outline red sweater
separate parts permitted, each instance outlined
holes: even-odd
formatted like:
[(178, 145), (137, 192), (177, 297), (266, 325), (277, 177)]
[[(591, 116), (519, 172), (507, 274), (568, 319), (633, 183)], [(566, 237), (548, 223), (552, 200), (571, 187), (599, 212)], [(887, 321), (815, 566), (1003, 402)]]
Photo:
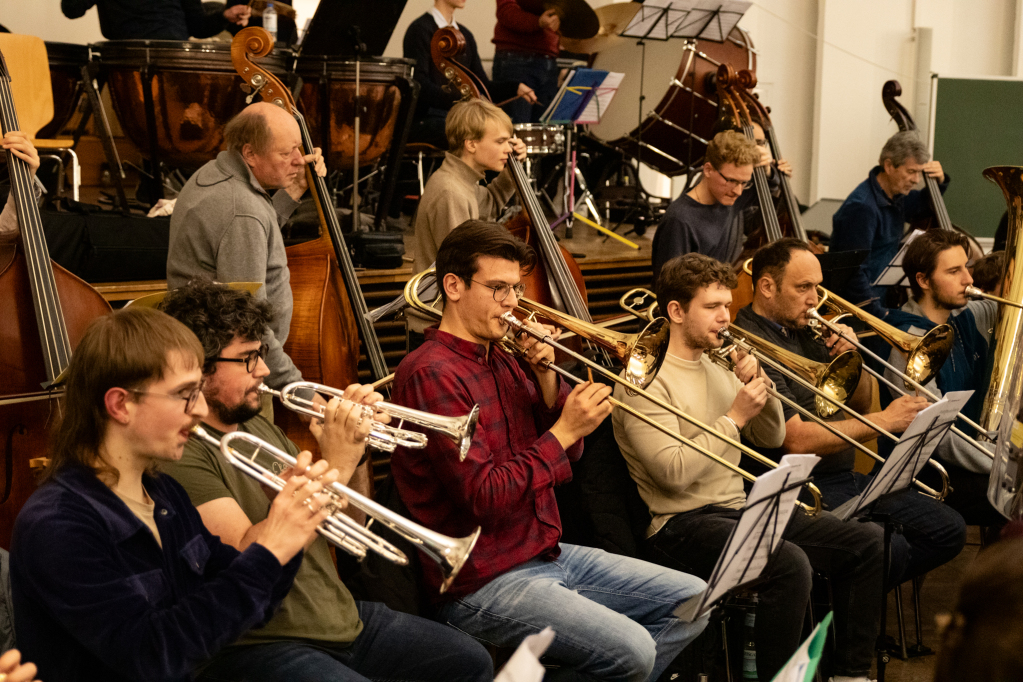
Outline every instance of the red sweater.
[(497, 50), (506, 50), (558, 57), (560, 38), (557, 33), (540, 27), (539, 20), (544, 11), (542, 0), (497, 0), (496, 22), (493, 41)]

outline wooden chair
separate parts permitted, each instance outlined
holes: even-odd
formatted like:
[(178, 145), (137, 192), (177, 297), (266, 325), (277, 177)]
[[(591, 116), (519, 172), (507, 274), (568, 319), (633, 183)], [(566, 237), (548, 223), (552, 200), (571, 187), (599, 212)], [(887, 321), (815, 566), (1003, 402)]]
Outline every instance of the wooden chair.
[(58, 195), (63, 193), (64, 173), (64, 156), (70, 158), (72, 177), (72, 198), (77, 201), (79, 197), (80, 169), (77, 156), (73, 150), (74, 139), (36, 139), (37, 133), (54, 118), (54, 109), (48, 57), (44, 41), (38, 37), (26, 35), (2, 33), (0, 37), (0, 47), (11, 78), (11, 89), (22, 132), (30, 138), (42, 157), (46, 156), (57, 160), (60, 166), (58, 178)]

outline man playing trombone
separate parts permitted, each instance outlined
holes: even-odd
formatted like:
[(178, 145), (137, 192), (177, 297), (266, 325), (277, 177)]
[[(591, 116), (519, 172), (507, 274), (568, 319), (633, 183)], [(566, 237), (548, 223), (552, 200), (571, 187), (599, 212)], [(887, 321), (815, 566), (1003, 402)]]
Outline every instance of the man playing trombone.
[[(204, 668), (199, 680), (356, 680), (373, 679), (491, 681), (493, 676), (492, 659), (483, 647), (465, 635), (428, 620), (391, 610), (380, 603), (356, 602), (339, 578), (326, 540), (322, 535), (306, 546), (305, 557), (294, 584), (274, 618), (221, 652)], [(202, 427), (217, 438), (237, 430), (246, 431), (295, 456), (299, 450), (280, 430), (260, 414), (260, 386), (269, 373), (261, 341), (272, 319), (271, 304), (225, 285), (196, 280), (168, 294), (161, 307), (194, 331), (201, 339), (204, 353), (203, 392), (210, 409)], [(218, 449), (194, 439), (187, 444), (182, 458), (164, 469), (184, 486), (208, 530), (239, 550), (245, 548), (267, 523), (267, 511), (271, 504), (259, 483), (230, 465)], [(338, 471), (341, 484), (346, 483), (364, 455), (372, 421), (363, 414), (364, 406), (382, 399), (370, 386), (352, 385), (345, 390), (345, 400), (332, 399), (326, 406), (324, 418), (310, 423), (325, 462)]]
[[(818, 304), (817, 288), (823, 280), (820, 262), (801, 240), (787, 238), (762, 247), (755, 254), (752, 265), (754, 288), (753, 302), (739, 311), (735, 321), (738, 336), (746, 330), (781, 348), (815, 361), (826, 362), (834, 356), (853, 348), (849, 342), (833, 334), (823, 344), (809, 330), (807, 311)], [(961, 516), (952, 509), (914, 490), (907, 489), (881, 500), (876, 510), (889, 515), (903, 527), (903, 533), (893, 535), (887, 586), (891, 587), (943, 564), (956, 556), (965, 544), (965, 525)], [(823, 493), (825, 503), (832, 508), (863, 491), (868, 477), (853, 471), (855, 452), (851, 446), (817, 421), (805, 418), (788, 405), (785, 409), (786, 433), (782, 451), (774, 454), (812, 452), (823, 457), (813, 470), (814, 482)], [(867, 421), (889, 433), (900, 434), (927, 404), (926, 398), (902, 396), (882, 411), (867, 415)], [(772, 368), (765, 366), (765, 371), (776, 383), (780, 392), (808, 410), (814, 410), (815, 394)], [(857, 420), (828, 421), (829, 426), (862, 443), (877, 438), (879, 432)], [(846, 405), (862, 415), (869, 412), (875, 381), (864, 374)], [(854, 332), (847, 326), (840, 325), (844, 337), (855, 338)]]
[[(438, 618), (476, 637), (503, 646), (515, 646), (526, 636), (551, 626), (557, 634), (547, 653), (553, 658), (593, 679), (654, 681), (676, 655), (705, 628), (706, 619), (687, 624), (672, 615), (676, 607), (705, 588), (701, 579), (634, 559), (560, 542), (562, 529), (553, 487), (572, 479), (571, 464), (582, 455), (582, 441), (608, 416), (610, 388), (586, 381), (573, 390), (544, 364), (555, 356), (551, 347), (531, 339), (517, 340), (527, 359), (519, 360), (498, 346), (509, 329), (501, 315), (514, 311), (524, 290), (520, 277), (536, 263), (534, 251), (495, 222), (467, 221), (445, 237), (437, 254), (437, 278), (445, 304), (440, 325), (426, 330), (426, 342), (403, 360), (396, 372), (394, 402), (440, 415), (463, 415), (478, 403), (480, 410), (477, 430), (463, 462), (457, 444), (433, 437), (423, 450), (398, 449), (391, 461), (395, 483), (403, 502), (417, 521), (441, 532), (461, 536), (482, 525), (483, 534), (453, 587), (438, 603)], [(435, 587), (441, 582), (436, 570), (424, 564), (426, 582)]]
[[(302, 546), (312, 539), (327, 513), (321, 489), (337, 476), (324, 465), (291, 477), (243, 552), (230, 547), (206, 530), (186, 494), (174, 480), (154, 473), (155, 464), (180, 459), (191, 428), (208, 414), (202, 391), (203, 348), (187, 328), (163, 313), (142, 307), (125, 309), (94, 320), (76, 348), (68, 372), (63, 414), (51, 448), (45, 483), (28, 500), (15, 522), (11, 554), (11, 582), (18, 647), (47, 680), (191, 680), (196, 666), (247, 631), (268, 621), (290, 588), (301, 562)], [(308, 453), (298, 465), (308, 467)]]
[[(741, 436), (757, 446), (779, 447), (786, 436), (782, 404), (766, 392), (773, 386), (752, 356), (733, 356), (733, 372), (712, 363), (706, 352), (722, 347), (718, 332), (727, 326), (735, 278), (729, 265), (695, 252), (667, 261), (656, 283), (657, 300), (670, 322), (670, 340), (667, 358), (649, 388), (649, 392), (735, 440)], [(831, 575), (834, 593), (837, 637), (836, 674), (863, 680), (870, 669), (879, 616), (883, 535), (873, 524), (844, 523), (825, 511), (813, 517), (796, 512), (784, 532), (785, 539), (757, 587), (759, 598), (756, 621), (757, 671), (760, 679), (771, 679), (799, 646), (814, 567)], [(648, 530), (647, 547), (654, 562), (708, 578), (745, 504), (742, 477), (633, 416), (616, 409), (613, 416), (616, 439), (654, 520)], [(614, 397), (738, 466), (740, 451), (619, 386)]]
[[(929, 387), (937, 396), (950, 391), (975, 390), (962, 412), (972, 420), (979, 421), (987, 387), (986, 370), (998, 310), (997, 303), (991, 300), (969, 301), (966, 289), (974, 283), (967, 266), (970, 243), (963, 233), (941, 230), (928, 230), (909, 243), (902, 264), (911, 290), (910, 300), (898, 311), (889, 311), (885, 321), (905, 331), (921, 335), (938, 325), (948, 323), (953, 329), (956, 338), (950, 355)], [(988, 503), (987, 492), (992, 459), (980, 450), (975, 442), (968, 442), (957, 434), (951, 433), (939, 444), (936, 455), (948, 470), (953, 490), (945, 500), (946, 504), (960, 512), (968, 524), (1002, 527), (1006, 519)], [(904, 371), (906, 362), (902, 353), (892, 350), (888, 361)], [(890, 389), (882, 392), (882, 405), (899, 395)], [(901, 387), (902, 381), (889, 371), (887, 377)], [(974, 436), (974, 431), (964, 424), (961, 428)], [(883, 349), (881, 357), (888, 357), (888, 349)]]

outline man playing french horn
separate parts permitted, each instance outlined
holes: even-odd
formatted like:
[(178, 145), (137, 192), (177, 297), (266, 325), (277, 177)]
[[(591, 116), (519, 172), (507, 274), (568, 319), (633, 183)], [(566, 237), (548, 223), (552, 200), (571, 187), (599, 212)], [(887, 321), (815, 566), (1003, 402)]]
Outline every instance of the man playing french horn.
[[(823, 344), (809, 331), (807, 311), (818, 303), (817, 289), (823, 278), (819, 260), (801, 240), (787, 238), (762, 247), (755, 254), (752, 265), (754, 296), (752, 304), (740, 310), (735, 320), (738, 336), (744, 329), (779, 347), (815, 361), (825, 362), (852, 345), (833, 334)], [(890, 565), (886, 584), (890, 587), (931, 570), (954, 558), (964, 546), (966, 534), (963, 518), (952, 509), (912, 489), (907, 489), (881, 499), (876, 508), (878, 512), (888, 514), (903, 527), (903, 532), (893, 536)], [(814, 482), (823, 492), (825, 505), (834, 508), (864, 490), (868, 477), (853, 471), (855, 453), (852, 447), (815, 421), (803, 417), (793, 408), (785, 406), (786, 430), (785, 443), (779, 452), (766, 453), (776, 458), (785, 453), (815, 453), (822, 458), (813, 471)], [(867, 415), (868, 421), (892, 434), (901, 434), (928, 402), (924, 397), (902, 396), (882, 411)], [(778, 385), (779, 391), (806, 409), (814, 410), (815, 394), (770, 367), (764, 369)], [(875, 380), (864, 373), (847, 405), (863, 415), (870, 411), (870, 393), (877, 390)], [(829, 425), (862, 443), (878, 437), (878, 432), (856, 419), (829, 421)], [(841, 325), (842, 336), (856, 338), (850, 327)]]
[[(484, 648), (466, 635), (428, 620), (392, 610), (380, 603), (356, 602), (338, 576), (326, 539), (320, 535), (308, 545), (293, 587), (272, 619), (220, 652), (203, 669), (198, 680), (357, 680), (374, 679), (492, 681), (492, 661)], [(225, 285), (197, 280), (169, 293), (161, 307), (194, 331), (202, 342), (205, 357), (203, 393), (210, 408), (202, 427), (216, 437), (241, 429), (295, 456), (299, 449), (275, 426), (260, 414), (260, 386), (269, 373), (260, 341), (272, 319), (270, 304)], [(183, 457), (165, 468), (186, 490), (209, 531), (236, 548), (244, 549), (266, 523), (270, 502), (257, 481), (230, 465), (218, 448), (192, 438), (186, 446)], [(326, 405), (324, 417), (309, 424), (324, 457), (315, 466), (338, 470), (340, 483), (346, 483), (363, 457), (372, 421), (363, 414), (364, 406), (382, 400), (370, 385), (347, 387), (344, 401), (334, 398)]]
[[(825, 511), (812, 518), (800, 512), (792, 516), (779, 549), (756, 588), (759, 598), (756, 621), (757, 671), (760, 679), (772, 679), (800, 644), (804, 611), (809, 599), (813, 569), (827, 573), (832, 579), (837, 637), (836, 674), (860, 681), (869, 673), (880, 613), (883, 535), (873, 524), (844, 523)], [(670, 322), (670, 343), (667, 357), (648, 391), (733, 439), (741, 435), (753, 444), (769, 448), (780, 446), (786, 436), (782, 404), (766, 392), (775, 383), (763, 373), (754, 357), (733, 355), (734, 369), (732, 373), (711, 361), (707, 353), (721, 347), (718, 331), (727, 326), (735, 278), (730, 266), (700, 254), (692, 253), (667, 261), (656, 283), (658, 302)], [(745, 504), (742, 477), (617, 408), (613, 414), (615, 435), (632, 475), (653, 517), (647, 539), (648, 557), (661, 564), (706, 578), (710, 575)], [(616, 398), (737, 465), (740, 451), (618, 386)]]

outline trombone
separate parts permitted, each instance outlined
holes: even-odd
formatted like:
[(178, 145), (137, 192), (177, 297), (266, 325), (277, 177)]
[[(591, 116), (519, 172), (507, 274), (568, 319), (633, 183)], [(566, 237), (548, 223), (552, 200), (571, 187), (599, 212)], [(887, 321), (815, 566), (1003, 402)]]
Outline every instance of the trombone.
[[(346, 501), (367, 514), (418, 547), (440, 566), (444, 579), (439, 592), (444, 593), (456, 577), (468, 558), (481, 532), (481, 527), (465, 538), (452, 538), (430, 530), (409, 520), (347, 487), (335, 482), (323, 491), (331, 498), (327, 505), (329, 515), (316, 530), (329, 541), (361, 560), (370, 549), (388, 560), (399, 565), (408, 565), (408, 558), (400, 549), (363, 526), (343, 512)], [(193, 436), (219, 449), (228, 462), (247, 475), (279, 492), (287, 483), (278, 473), (295, 466), (296, 461), (291, 455), (247, 432), (237, 431), (226, 434), (220, 439), (214, 437), (199, 424), (190, 430)], [(235, 446), (235, 442), (246, 442), (252, 449), (251, 454), (245, 454)], [(265, 454), (270, 460), (270, 466), (256, 461), (260, 454)]]
[[(459, 447), (460, 459), (465, 460), (479, 417), (479, 406), (475, 405), (467, 416), (459, 417), (450, 417), (423, 412), (391, 403), (380, 401), (371, 406), (362, 406), (363, 416), (374, 421), (368, 439), (372, 446), (387, 452), (393, 452), (399, 446), (414, 449), (422, 449), (427, 443), (427, 437), (422, 433), (402, 429), (401, 425), (406, 421), (440, 433), (448, 437)], [(344, 392), (338, 389), (312, 382), (301, 381), (288, 384), (278, 391), (261, 384), (258, 391), (278, 397), (284, 406), (296, 412), (316, 418), (323, 418), (324, 408), (308, 398), (298, 395), (299, 391), (304, 390), (345, 400)], [(398, 427), (381, 423), (375, 419), (376, 412), (382, 412), (400, 420)]]
[[(516, 333), (525, 333), (565, 353), (615, 383), (621, 384), (633, 395), (639, 395), (751, 457), (765, 466), (776, 468), (776, 463), (747, 446), (721, 433), (672, 405), (663, 401), (642, 389), (653, 377), (663, 360), (666, 350), (668, 331), (667, 321), (659, 317), (640, 333), (630, 335), (611, 332), (601, 328), (595, 336), (589, 337), (589, 324), (526, 299), (519, 299), (519, 308), (531, 317), (539, 315), (599, 344), (609, 343), (607, 347), (625, 366), (624, 378), (555, 341), (548, 335), (525, 324), (509, 312), (502, 317)], [(752, 482), (756, 477), (683, 436), (662, 425), (635, 409), (609, 396), (608, 401), (613, 405), (724, 466)], [(437, 318), (441, 315), (433, 306), (422, 301), (417, 294), (420, 280), (434, 271), (428, 270), (413, 277), (406, 286), (405, 293), (411, 306), (420, 312)], [(797, 502), (809, 516), (816, 515), (821, 509), (821, 493), (811, 482), (806, 484), (815, 501), (813, 507)], [(543, 365), (572, 382), (579, 383), (583, 381), (552, 362)], [(518, 345), (503, 340), (499, 345), (512, 355), (522, 355)], [(653, 372), (639, 372), (640, 367), (653, 368)], [(656, 348), (651, 347), (652, 342), (657, 342)], [(649, 334), (652, 327), (655, 333)]]
[[(757, 358), (813, 393), (818, 414), (813, 414), (794, 401), (769, 388), (769, 393), (859, 451), (880, 462), (885, 462), (879, 455), (824, 420), (841, 410), (894, 442), (899, 438), (875, 424), (843, 403), (854, 391), (864, 364), (854, 351), (839, 354), (828, 364), (814, 362), (783, 349), (734, 325), (729, 325), (718, 332), (719, 337)], [(620, 304), (632, 314), (644, 318), (652, 314), (657, 305), (654, 294), (644, 289), (633, 289), (622, 297)], [(913, 483), (925, 494), (941, 501), (950, 493), (949, 475), (941, 464), (933, 460), (927, 460), (939, 472), (943, 490), (939, 493), (914, 478)], [(731, 369), (723, 348), (708, 352), (711, 360)], [(652, 299), (645, 308), (637, 305)], [(735, 333), (741, 334), (744, 338), (736, 338)]]
[(999, 304), (1011, 306), (1023, 309), (1023, 303), (1013, 301), (987, 293), (974, 286), (970, 285), (965, 288), (965, 293), (968, 297), (976, 299), (984, 299), (993, 301)]
[[(823, 317), (815, 307), (807, 311), (808, 316), (854, 346), (903, 379), (907, 388), (899, 387), (877, 371), (865, 365), (866, 371), (902, 395), (909, 395), (906, 389), (912, 388), (935, 403), (940, 399), (923, 385), (936, 375), (952, 348), (954, 333), (948, 325), (939, 325), (921, 338), (895, 328), (822, 287), (818, 286), (822, 299), (818, 306), (825, 304), (840, 313), (852, 315), (872, 328), (891, 345), (907, 353), (907, 372), (901, 371), (861, 343), (857, 337), (847, 337), (834, 322)], [(950, 430), (993, 460), (994, 454), (954, 425)], [(987, 430), (960, 412), (957, 416), (984, 436), (991, 437)]]

